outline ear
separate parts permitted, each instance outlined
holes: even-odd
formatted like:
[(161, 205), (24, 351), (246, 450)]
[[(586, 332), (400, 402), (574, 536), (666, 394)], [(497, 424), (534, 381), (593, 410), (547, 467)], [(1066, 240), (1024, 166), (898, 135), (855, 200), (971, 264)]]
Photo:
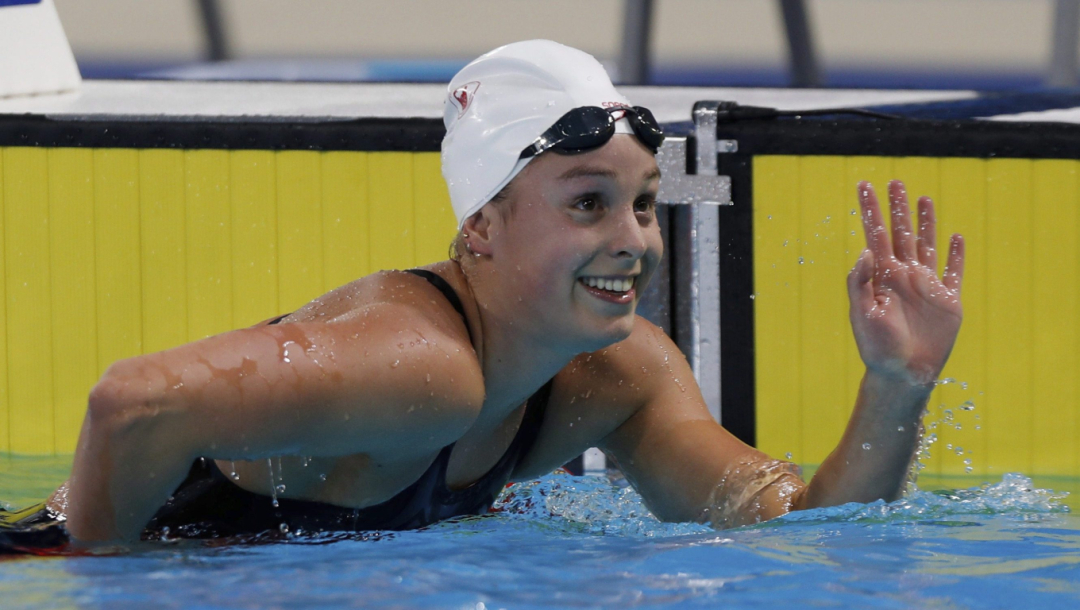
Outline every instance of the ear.
[(464, 221), (463, 230), (468, 251), (474, 254), (490, 256), (493, 252), (492, 242), (498, 232), (496, 228), (501, 223), (495, 206), (486, 205)]

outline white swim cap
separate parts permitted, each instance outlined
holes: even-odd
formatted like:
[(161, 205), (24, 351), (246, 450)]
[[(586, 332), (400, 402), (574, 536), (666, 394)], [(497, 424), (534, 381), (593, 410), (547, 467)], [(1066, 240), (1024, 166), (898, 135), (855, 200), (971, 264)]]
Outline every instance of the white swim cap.
[[(459, 227), (510, 182), (532, 158), (520, 159), (521, 152), (569, 111), (582, 106), (614, 107), (629, 106), (629, 102), (616, 91), (602, 65), (592, 56), (582, 51), (548, 40), (530, 40), (502, 46), (476, 59), (457, 73), (448, 86), (444, 107), (444, 122), (447, 132), (442, 143), (442, 172), (447, 184)], [(616, 122), (617, 133), (634, 133), (624, 118)]]

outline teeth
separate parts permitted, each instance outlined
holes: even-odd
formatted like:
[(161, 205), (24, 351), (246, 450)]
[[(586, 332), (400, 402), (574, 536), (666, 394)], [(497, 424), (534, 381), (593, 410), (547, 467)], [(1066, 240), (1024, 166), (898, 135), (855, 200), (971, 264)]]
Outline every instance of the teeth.
[(583, 282), (588, 286), (614, 292), (627, 292), (634, 286), (634, 278), (616, 279), (612, 279), (591, 277), (583, 278)]

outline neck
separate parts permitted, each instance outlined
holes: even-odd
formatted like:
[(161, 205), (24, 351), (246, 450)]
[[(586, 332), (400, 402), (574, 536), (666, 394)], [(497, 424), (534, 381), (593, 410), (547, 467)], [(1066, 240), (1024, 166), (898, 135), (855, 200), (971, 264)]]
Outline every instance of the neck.
[(505, 285), (493, 280), (496, 275), (480, 268), (485, 261), (467, 261), (460, 268), (462, 277), (470, 290), (468, 296), (475, 304), (475, 310), (480, 322), (474, 336), (480, 357), (486, 392), (484, 412), (499, 418), (523, 404), (528, 397), (553, 377), (575, 357), (579, 351), (551, 339), (553, 334), (535, 326), (522, 312), (521, 301), (514, 295), (506, 294)]

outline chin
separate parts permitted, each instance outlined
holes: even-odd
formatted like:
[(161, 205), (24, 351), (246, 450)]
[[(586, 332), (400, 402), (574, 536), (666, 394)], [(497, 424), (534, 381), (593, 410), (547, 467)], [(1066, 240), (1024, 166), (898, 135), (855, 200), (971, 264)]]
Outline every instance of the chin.
[(583, 331), (577, 334), (579, 345), (578, 353), (594, 352), (626, 340), (632, 333), (636, 316), (632, 314), (615, 320), (608, 320), (605, 325), (591, 327), (588, 331)]

